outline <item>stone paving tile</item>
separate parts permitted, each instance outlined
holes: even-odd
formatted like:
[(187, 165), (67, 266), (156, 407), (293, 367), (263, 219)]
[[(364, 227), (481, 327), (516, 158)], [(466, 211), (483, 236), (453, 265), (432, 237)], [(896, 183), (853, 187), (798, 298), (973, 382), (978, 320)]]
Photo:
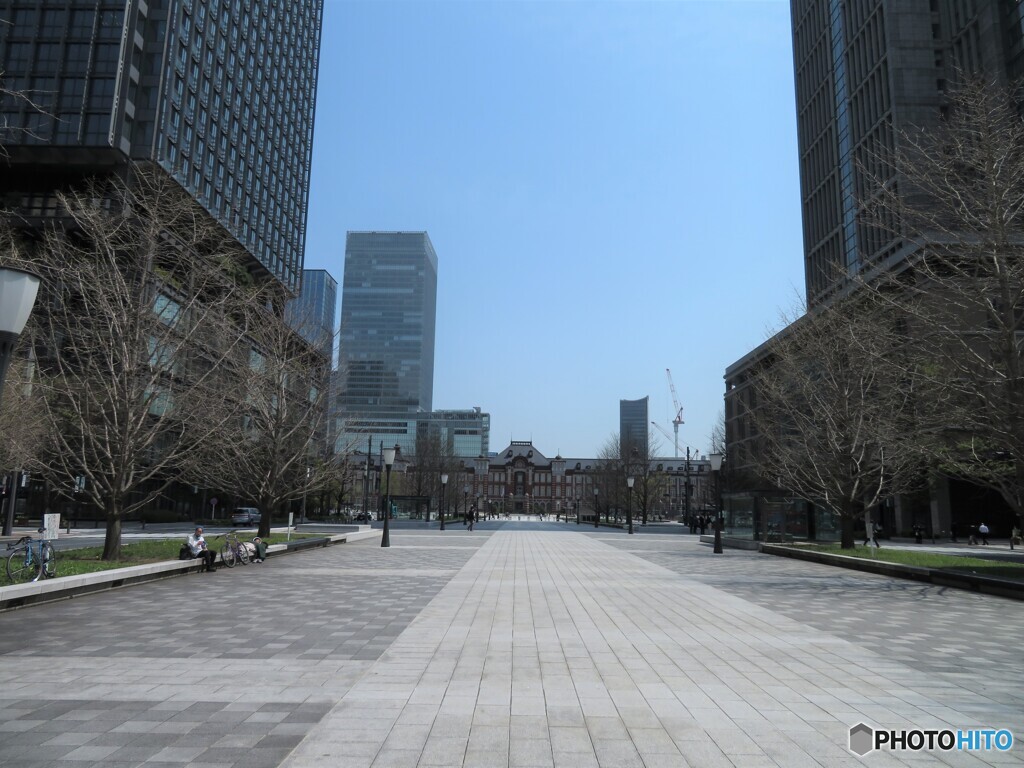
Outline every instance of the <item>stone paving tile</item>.
[[(641, 766), (863, 766), (846, 748), (846, 732), (856, 717), (884, 726), (1001, 724), (1024, 735), (1024, 672), (1011, 659), (1024, 629), (1019, 603), (915, 585), (895, 586), (886, 579), (746, 553), (715, 556), (691, 537), (578, 532), (570, 528), (512, 522), (473, 532), (394, 531), (391, 549), (355, 544), (270, 561), (266, 564), (150, 584), (0, 616), (0, 765), (169, 768), (459, 766), (571, 768)], [(1020, 751), (1004, 755), (872, 754), (871, 765), (1020, 765)], [(199, 615), (195, 626), (168, 629), (166, 615), (177, 612)], [(26, 644), (43, 626), (53, 645)]]
[[(327, 760), (344, 750), (345, 738), (328, 745), (322, 735), (343, 729), (345, 702), (384, 696), (396, 707), (436, 707), (436, 720), (415, 765), (615, 766), (784, 766), (860, 764), (846, 748), (846, 733), (857, 718), (909, 727), (946, 723), (961, 726), (980, 718), (1024, 732), (1024, 719), (1007, 686), (987, 696), (1000, 672), (983, 666), (977, 687), (920, 674), (908, 660), (874, 639), (904, 640), (908, 627), (946, 610), (945, 592), (912, 623), (901, 617), (888, 628), (880, 625), (886, 608), (874, 606), (868, 636), (838, 632), (828, 617), (842, 614), (842, 593), (828, 588), (791, 597), (786, 590), (814, 576), (789, 568), (783, 579), (774, 578), (774, 561), (752, 558), (741, 565), (742, 575), (732, 574), (701, 545), (674, 537), (668, 543), (647, 535), (640, 547), (624, 536), (503, 532), (491, 537), (376, 664), (343, 698), (343, 704), (316, 726), (284, 764), (290, 768), (309, 766), (315, 754)], [(877, 765), (911, 765), (937, 762), (934, 756), (883, 754)], [(513, 730), (519, 703), (529, 720), (530, 736)], [(418, 664), (392, 671), (396, 659), (408, 659), (415, 650)], [(402, 730), (398, 725), (378, 741), (383, 747)], [(981, 635), (962, 639), (967, 648), (986, 641)], [(1007, 602), (975, 595), (974, 600), (999, 603), (1005, 613)], [(712, 582), (725, 579), (731, 590)]]
[[(86, 768), (101, 766), (209, 766), (276, 768), (311, 729), (402, 632), (425, 605), (473, 554), (475, 547), (383, 551), (368, 544), (350, 544), (272, 560), (264, 564), (158, 582), (0, 615), (0, 766), (24, 768), (34, 764)], [(168, 616), (190, 616), (189, 622), (169, 620)], [(45, 635), (47, 643), (24, 642)]]

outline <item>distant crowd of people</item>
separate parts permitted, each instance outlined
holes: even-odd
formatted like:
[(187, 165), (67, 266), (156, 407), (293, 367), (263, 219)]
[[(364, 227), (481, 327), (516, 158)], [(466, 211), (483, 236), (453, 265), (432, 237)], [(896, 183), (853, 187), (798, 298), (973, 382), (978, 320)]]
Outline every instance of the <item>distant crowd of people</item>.
[(690, 533), (704, 535), (706, 530), (714, 530), (715, 515), (707, 514), (695, 514), (689, 516), (686, 520)]

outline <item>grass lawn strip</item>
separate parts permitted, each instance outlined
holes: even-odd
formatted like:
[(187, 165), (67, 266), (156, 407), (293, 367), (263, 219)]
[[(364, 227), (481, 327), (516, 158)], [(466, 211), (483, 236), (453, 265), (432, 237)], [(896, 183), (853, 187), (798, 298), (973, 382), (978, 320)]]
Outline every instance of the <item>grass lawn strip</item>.
[[(57, 578), (110, 570), (151, 563), (177, 559), (183, 537), (163, 540), (134, 542), (122, 545), (120, 559), (113, 561), (105, 561), (101, 559), (103, 548), (99, 546), (57, 551)], [(0, 565), (0, 587), (13, 583), (7, 577), (4, 567), (9, 552), (0, 548), (0, 554), (4, 559), (4, 563)], [(286, 543), (288, 535), (275, 533), (263, 540), (269, 545)], [(211, 548), (218, 552), (223, 545), (223, 535), (207, 537)], [(316, 534), (298, 534), (292, 533), (291, 540), (324, 538)], [(252, 537), (241, 539), (248, 542)]]
[(881, 561), (945, 571), (968, 573), (996, 578), (1001, 578), (1024, 582), (1024, 563), (1011, 563), (964, 556), (948, 555), (926, 552), (916, 552), (887, 548), (880, 548), (859, 546), (853, 549), (842, 549), (838, 543), (828, 545), (799, 545), (799, 549), (805, 549), (827, 554), (861, 558), (866, 560)]

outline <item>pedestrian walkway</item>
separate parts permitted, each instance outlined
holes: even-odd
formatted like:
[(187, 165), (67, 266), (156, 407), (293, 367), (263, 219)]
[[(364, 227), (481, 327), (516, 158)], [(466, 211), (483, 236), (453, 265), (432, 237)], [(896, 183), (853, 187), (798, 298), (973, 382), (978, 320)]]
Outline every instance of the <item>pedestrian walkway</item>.
[(0, 765), (7, 767), (269, 768), (442, 766), (587, 767), (945, 765), (1021, 765), (1020, 746), (1005, 754), (875, 753), (863, 761), (847, 750), (848, 729), (857, 723), (900, 728), (1006, 727), (1024, 739), (1024, 676), (1019, 657), (1024, 615), (1016, 602), (746, 552), (715, 554), (691, 537), (577, 531), (553, 524), (482, 531), (397, 531), (388, 550), (361, 543), (318, 550), (253, 566), (159, 582), (0, 615)]

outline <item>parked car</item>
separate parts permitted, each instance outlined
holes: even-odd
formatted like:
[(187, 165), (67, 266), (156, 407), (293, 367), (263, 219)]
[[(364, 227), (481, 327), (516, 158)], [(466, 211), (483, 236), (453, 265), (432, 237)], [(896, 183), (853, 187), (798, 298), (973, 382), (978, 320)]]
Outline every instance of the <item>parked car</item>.
[(259, 509), (252, 507), (238, 507), (233, 510), (231, 516), (231, 522), (233, 526), (246, 525), (254, 525), (260, 523), (261, 519), (261, 514)]

